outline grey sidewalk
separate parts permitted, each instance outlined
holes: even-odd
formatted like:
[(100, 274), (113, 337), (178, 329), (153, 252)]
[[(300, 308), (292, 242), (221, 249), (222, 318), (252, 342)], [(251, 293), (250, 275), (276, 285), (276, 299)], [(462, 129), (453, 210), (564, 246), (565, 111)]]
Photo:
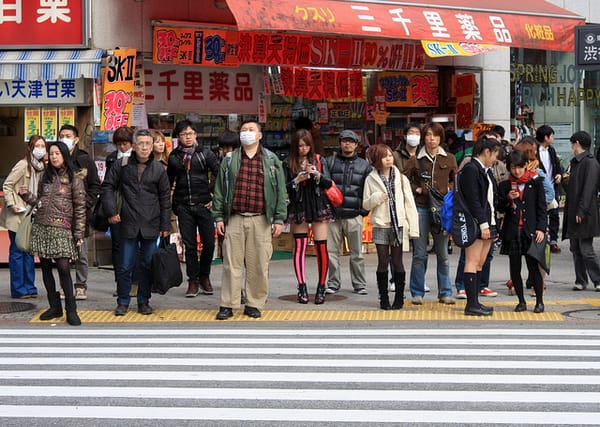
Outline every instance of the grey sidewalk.
[[(316, 309), (339, 310), (378, 310), (378, 297), (375, 280), (376, 254), (365, 254), (369, 295), (353, 295), (349, 281), (348, 267), (349, 257), (341, 257), (343, 286), (339, 293), (332, 296), (321, 306), (316, 306), (312, 302), (316, 286), (316, 258), (310, 257), (307, 261), (307, 276), (312, 303), (305, 305), (298, 304), (295, 299), (295, 290), (296, 284), (291, 259), (275, 260), (270, 263), (270, 298), (265, 310), (312, 310)], [(546, 278), (547, 287), (545, 302), (559, 301), (565, 306), (558, 311), (566, 311), (573, 305), (585, 304), (582, 299), (589, 300), (589, 304), (600, 305), (600, 292), (595, 292), (591, 286), (585, 291), (572, 291), (574, 276), (572, 257), (568, 249), (568, 240), (560, 243), (562, 254), (552, 254), (551, 274)], [(163, 296), (154, 294), (150, 303), (154, 308), (167, 309), (184, 309), (217, 310), (219, 305), (221, 264), (214, 264), (211, 278), (215, 291), (213, 295), (200, 295), (194, 298), (185, 298), (185, 293), (187, 286), (186, 282)], [(88, 284), (88, 300), (78, 302), (80, 310), (113, 310), (117, 300), (111, 295), (115, 289), (112, 269), (90, 268)], [(41, 309), (47, 307), (47, 303), (39, 269), (36, 270), (36, 282), (40, 295), (38, 299), (18, 300), (11, 300), (9, 289), (9, 268), (0, 268), (0, 279), (4, 285), (0, 292), (0, 302), (25, 302), (34, 304), (37, 309), (18, 313), (0, 314), (0, 320), (29, 320)], [(516, 297), (509, 295), (505, 284), (508, 279), (508, 257), (496, 253), (492, 263), (491, 282), (490, 287), (499, 293), (495, 298), (483, 297), (481, 299), (490, 303), (501, 302), (516, 302)], [(436, 260), (435, 255), (429, 255), (426, 281), (432, 292), (425, 295), (425, 301), (436, 301), (437, 289), (435, 275)], [(456, 246), (450, 258), (451, 277), (454, 278), (460, 250)], [(406, 270), (410, 270), (410, 253), (404, 253), (404, 263)], [(533, 306), (533, 300), (527, 290), (527, 297)], [(595, 249), (600, 253), (600, 239)], [(408, 288), (405, 294), (410, 299)], [(136, 307), (134, 298), (131, 306)], [(185, 278), (185, 265), (182, 266)], [(524, 277), (526, 273), (525, 267), (523, 273)]]

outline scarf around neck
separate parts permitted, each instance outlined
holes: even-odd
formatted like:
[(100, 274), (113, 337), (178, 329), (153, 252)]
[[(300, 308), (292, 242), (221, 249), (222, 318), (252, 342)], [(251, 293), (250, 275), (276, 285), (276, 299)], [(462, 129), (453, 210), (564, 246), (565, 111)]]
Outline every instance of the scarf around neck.
[(178, 146), (178, 148), (183, 154), (183, 164), (187, 171), (189, 171), (191, 167), (191, 162), (193, 154), (196, 150), (199, 144), (195, 143), (190, 147), (185, 147), (181, 145)]
[(386, 189), (388, 196), (390, 215), (393, 230), (396, 242), (395, 245), (400, 246), (402, 245), (401, 234), (401, 226), (398, 219), (397, 214), (396, 208), (395, 189), (394, 185), (395, 179), (395, 172), (392, 167), (389, 178), (380, 172), (379, 171), (379, 175)]
[(38, 184), (41, 176), (45, 168), (45, 164), (43, 160), (39, 160), (32, 155), (30, 161), (31, 166), (30, 177), (28, 188), (29, 192), (37, 197)]

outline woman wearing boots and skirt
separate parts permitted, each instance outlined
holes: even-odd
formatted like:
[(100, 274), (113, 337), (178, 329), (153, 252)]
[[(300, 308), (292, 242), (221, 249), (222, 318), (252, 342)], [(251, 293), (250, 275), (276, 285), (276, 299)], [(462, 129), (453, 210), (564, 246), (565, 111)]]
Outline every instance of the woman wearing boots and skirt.
[(543, 295), (543, 282), (541, 272), (537, 261), (526, 253), (534, 238), (538, 244), (544, 241), (547, 224), (546, 205), (544, 190), (543, 178), (535, 172), (527, 169), (528, 160), (525, 153), (521, 151), (514, 150), (509, 156), (510, 174), (508, 181), (502, 182), (499, 186), (499, 210), (505, 213), (502, 229), (500, 234), (502, 239), (501, 253), (509, 256), (510, 275), (514, 289), (518, 297), (518, 303), (514, 310), (517, 312), (526, 311), (526, 302), (524, 297), (523, 282), (521, 276), (522, 258), (524, 254), (529, 276), (533, 282), (536, 297), (535, 314), (544, 312)]
[(326, 163), (315, 152), (313, 139), (309, 130), (299, 129), (293, 134), (291, 142), (290, 153), (285, 164), (287, 188), (289, 198), (288, 213), (288, 220), (294, 240), (293, 255), (294, 268), (298, 283), (298, 302), (305, 305), (309, 300), (305, 275), (305, 262), (308, 239), (308, 224), (311, 224), (317, 258), (318, 270), (318, 281), (314, 304), (323, 304), (325, 299), (325, 284), (327, 279), (328, 267), (327, 239), (328, 225), (333, 219), (332, 208), (322, 189), (331, 188), (332, 183)]
[(70, 272), (70, 262), (78, 257), (77, 247), (83, 243), (86, 223), (86, 195), (82, 172), (75, 173), (73, 164), (67, 146), (62, 142), (52, 142), (49, 147), (49, 163), (40, 181), (36, 198), (31, 192), (26, 192), (23, 197), (35, 210), (31, 234), (31, 253), (37, 255), (40, 259), (44, 285), (46, 289), (50, 308), (39, 316), (42, 321), (62, 317), (63, 313), (60, 296), (56, 289), (56, 283), (52, 272), (53, 262), (55, 263), (59, 274), (60, 284), (65, 295), (66, 318), (69, 325), (80, 325), (81, 321), (77, 313), (73, 285)]
[[(380, 300), (380, 308), (384, 310), (395, 309), (402, 309), (404, 301), (405, 272), (402, 260), (402, 250), (403, 244), (408, 244), (408, 238), (419, 238), (419, 224), (418, 214), (409, 181), (394, 165), (394, 158), (391, 148), (383, 144), (378, 144), (370, 147), (368, 153), (370, 162), (375, 169), (366, 177), (363, 194), (363, 208), (371, 211), (371, 221), (373, 229), (373, 242), (375, 243), (378, 256), (378, 264), (376, 274)], [(390, 305), (388, 293), (388, 268), (390, 249), (392, 262), (394, 269), (395, 295), (394, 302)]]
[(467, 295), (467, 303), (464, 311), (464, 315), (477, 316), (491, 316), (494, 308), (481, 304), (478, 300), (480, 277), (483, 265), (488, 254), (491, 245), (498, 237), (496, 216), (497, 192), (497, 185), (490, 168), (496, 161), (500, 148), (500, 144), (495, 138), (484, 136), (477, 141), (473, 149), (473, 156), (471, 162), (467, 163), (459, 174), (459, 190), (466, 202), (469, 211), (479, 225), (479, 234), (476, 240), (469, 246), (465, 248), (464, 284)]

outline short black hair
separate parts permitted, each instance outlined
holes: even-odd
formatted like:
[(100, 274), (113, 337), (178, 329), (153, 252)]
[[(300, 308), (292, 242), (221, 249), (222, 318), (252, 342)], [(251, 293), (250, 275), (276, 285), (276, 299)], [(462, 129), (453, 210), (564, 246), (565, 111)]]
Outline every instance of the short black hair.
[(491, 130), (499, 135), (501, 139), (504, 139), (505, 134), (505, 130), (503, 126), (499, 125), (494, 125), (491, 129)]
[(262, 127), (258, 120), (256, 119), (247, 119), (241, 122), (243, 123), (240, 124), (240, 128), (249, 123), (253, 123), (257, 125), (259, 131), (262, 131)]
[(591, 138), (590, 134), (585, 131), (578, 131), (571, 136), (570, 141), (572, 144), (576, 142), (579, 142), (580, 146), (585, 150), (589, 150), (591, 146)]
[(552, 127), (548, 125), (543, 125), (538, 128), (537, 127), (535, 138), (538, 142), (543, 142), (545, 138), (545, 137), (553, 135), (555, 133)]
[(197, 133), (197, 130), (195, 125), (192, 121), (185, 119), (187, 120), (182, 120), (176, 123), (175, 127), (173, 131), (173, 137), (178, 137), (181, 132), (185, 129), (189, 127)]
[(225, 130), (225, 131), (221, 136), (219, 140), (219, 146), (230, 146), (234, 148), (236, 148), (240, 146), (240, 142), (239, 133), (229, 130)]
[(507, 161), (507, 165), (506, 165), (509, 170), (511, 166), (520, 167), (525, 167), (528, 162), (528, 159), (525, 152), (523, 151), (517, 150), (513, 150), (509, 155)]
[(75, 126), (68, 124), (63, 124), (60, 128), (58, 134), (59, 134), (64, 130), (68, 130), (72, 131), (75, 136), (75, 137), (79, 137), (79, 133), (77, 128)]

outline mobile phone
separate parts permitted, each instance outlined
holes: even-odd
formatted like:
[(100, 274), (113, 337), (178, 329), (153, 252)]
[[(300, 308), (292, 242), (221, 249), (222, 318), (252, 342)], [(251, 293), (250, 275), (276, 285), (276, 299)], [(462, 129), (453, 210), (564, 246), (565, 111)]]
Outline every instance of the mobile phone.
[(511, 184), (511, 190), (513, 191), (517, 191), (518, 187), (517, 188), (517, 183), (513, 182)]

